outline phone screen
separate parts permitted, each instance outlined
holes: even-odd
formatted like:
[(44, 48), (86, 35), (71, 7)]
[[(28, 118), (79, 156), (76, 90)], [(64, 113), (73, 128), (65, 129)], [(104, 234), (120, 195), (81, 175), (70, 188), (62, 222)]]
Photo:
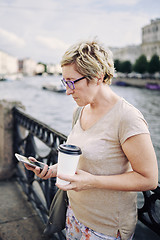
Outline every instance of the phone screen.
[(38, 161), (34, 162), (35, 161), (32, 161), (26, 157), (16, 153), (15, 155), (18, 160), (31, 166), (34, 167), (38, 166), (39, 167), (42, 169), (44, 168), (44, 163), (42, 163)]

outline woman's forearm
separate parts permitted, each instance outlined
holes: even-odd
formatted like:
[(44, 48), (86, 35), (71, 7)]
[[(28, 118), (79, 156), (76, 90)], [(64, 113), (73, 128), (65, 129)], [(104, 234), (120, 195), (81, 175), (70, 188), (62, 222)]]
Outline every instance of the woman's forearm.
[(130, 172), (124, 173), (119, 175), (101, 176), (94, 176), (94, 178), (92, 180), (92, 186), (93, 184), (95, 188), (99, 188), (112, 190), (123, 191), (143, 191), (155, 189), (157, 186), (158, 185), (157, 178), (152, 177), (152, 178), (148, 176), (144, 176), (136, 172), (132, 171)]

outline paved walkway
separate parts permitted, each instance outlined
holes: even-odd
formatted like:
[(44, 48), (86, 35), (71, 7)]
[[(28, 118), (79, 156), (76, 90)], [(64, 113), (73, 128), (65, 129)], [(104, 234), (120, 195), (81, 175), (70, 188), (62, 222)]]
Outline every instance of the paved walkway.
[(0, 240), (45, 240), (47, 239), (43, 236), (43, 232), (44, 226), (41, 220), (32, 206), (27, 200), (27, 198), (23, 192), (22, 192), (21, 188), (15, 180), (16, 179), (13, 179), (5, 181), (0, 181)]
[[(33, 208), (31, 204), (27, 201), (27, 197), (23, 192), (21, 188), (14, 178), (10, 180), (0, 181), (0, 240), (50, 240), (43, 237), (43, 232), (44, 226), (40, 218), (37, 213)], [(159, 240), (160, 238), (154, 233), (145, 226), (139, 222), (138, 222), (134, 238), (134, 240)]]

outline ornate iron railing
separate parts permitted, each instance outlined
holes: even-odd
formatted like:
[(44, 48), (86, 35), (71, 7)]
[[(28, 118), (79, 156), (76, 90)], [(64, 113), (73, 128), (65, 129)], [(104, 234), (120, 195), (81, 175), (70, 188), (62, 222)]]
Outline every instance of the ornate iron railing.
[[(41, 122), (28, 115), (21, 110), (15, 108), (13, 109), (14, 121), (14, 152), (16, 152), (26, 156), (34, 156), (38, 160), (46, 163), (50, 165), (57, 163), (57, 149), (58, 145), (66, 141), (66, 136), (60, 133)], [(44, 223), (46, 223), (48, 218), (49, 208), (52, 200), (57, 190), (55, 183), (55, 177), (47, 180), (43, 180), (39, 178), (32, 172), (27, 170), (19, 163), (17, 166), (17, 178), (27, 196), (28, 196), (28, 200), (32, 202), (38, 212)], [(139, 220), (160, 236), (160, 186), (158, 186), (156, 190), (143, 192), (143, 206), (138, 209), (138, 216)], [(48, 149), (46, 153), (40, 153), (36, 144), (36, 139), (38, 139), (46, 145)], [(63, 231), (62, 233), (58, 233), (57, 238), (60, 239), (65, 239), (65, 235)]]
[[(14, 152), (21, 154), (25, 156), (33, 156), (38, 160), (45, 163), (50, 166), (57, 163), (57, 147), (66, 141), (66, 136), (53, 129), (16, 108), (13, 108), (14, 124)], [(17, 178), (24, 191), (27, 196), (29, 201), (31, 201), (42, 220), (46, 225), (48, 219), (49, 209), (50, 205), (55, 194), (57, 190), (55, 183), (56, 179), (52, 178), (47, 180), (43, 180), (37, 177), (32, 171), (28, 171), (21, 163), (17, 163)], [(40, 150), (36, 143), (37, 138), (42, 143), (44, 143), (47, 148), (44, 149), (44, 151), (40, 151)], [(55, 235), (54, 238), (65, 239), (64, 231)]]
[(160, 237), (160, 185), (158, 185), (158, 186), (155, 190), (151, 191), (147, 191), (143, 192), (144, 202), (143, 200), (143, 205), (142, 207), (138, 209), (138, 219), (153, 231), (159, 235)]

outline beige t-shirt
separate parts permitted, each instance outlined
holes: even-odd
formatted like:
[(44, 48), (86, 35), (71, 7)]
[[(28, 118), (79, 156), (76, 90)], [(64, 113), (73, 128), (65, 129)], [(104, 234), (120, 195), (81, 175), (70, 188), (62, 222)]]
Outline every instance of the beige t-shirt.
[[(95, 175), (107, 175), (120, 174), (131, 170), (131, 165), (123, 152), (121, 146), (125, 141), (128, 138), (135, 135), (145, 133), (149, 133), (147, 124), (142, 115), (138, 110), (122, 98), (120, 98), (110, 111), (106, 114), (96, 123), (91, 127), (84, 131), (81, 127), (79, 119), (73, 128), (67, 140), (67, 143), (76, 145), (80, 147), (82, 151), (82, 154), (79, 160), (78, 168)], [(69, 200), (72, 208), (77, 219), (86, 226), (100, 233), (115, 237), (119, 229), (122, 239), (127, 240), (134, 231), (137, 220), (137, 193), (135, 192), (116, 191), (104, 189), (90, 189), (78, 192), (74, 191), (68, 191)]]

